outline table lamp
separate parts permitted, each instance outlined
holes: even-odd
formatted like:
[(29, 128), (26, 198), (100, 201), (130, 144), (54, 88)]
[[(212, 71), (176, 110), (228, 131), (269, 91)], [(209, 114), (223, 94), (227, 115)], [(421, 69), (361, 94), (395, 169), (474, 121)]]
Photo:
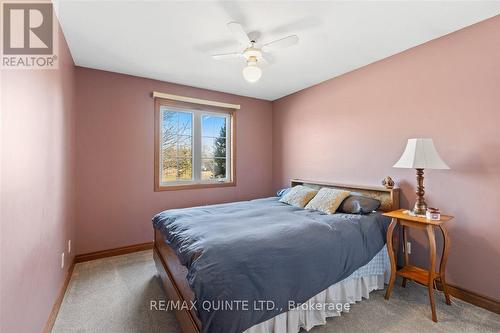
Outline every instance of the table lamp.
[(408, 140), (405, 150), (400, 158), (393, 167), (398, 168), (411, 168), (416, 169), (417, 191), (416, 190), (417, 199), (412, 212), (418, 215), (425, 215), (427, 207), (424, 197), (425, 192), (423, 183), (424, 179), (424, 169), (449, 169), (448, 165), (443, 161), (436, 150), (432, 139), (428, 138), (414, 138)]

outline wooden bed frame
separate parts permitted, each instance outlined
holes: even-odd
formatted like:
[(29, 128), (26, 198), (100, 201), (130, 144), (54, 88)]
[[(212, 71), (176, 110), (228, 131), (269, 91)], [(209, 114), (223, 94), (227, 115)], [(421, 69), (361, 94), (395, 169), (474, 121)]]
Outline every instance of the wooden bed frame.
[[(183, 302), (190, 305), (194, 298), (194, 294), (190, 288), (186, 279), (187, 271), (186, 267), (181, 264), (175, 252), (164, 241), (161, 233), (154, 228), (154, 260), (159, 274), (161, 278), (164, 289), (169, 300)], [(291, 181), (291, 186), (302, 185), (312, 187), (327, 187), (348, 190), (352, 192), (357, 192), (367, 196), (375, 198), (381, 201), (380, 211), (391, 211), (399, 208), (399, 188), (388, 189), (380, 186), (369, 186), (351, 185), (295, 179)], [(201, 330), (201, 323), (194, 309), (177, 309), (175, 314), (183, 333), (199, 333)]]

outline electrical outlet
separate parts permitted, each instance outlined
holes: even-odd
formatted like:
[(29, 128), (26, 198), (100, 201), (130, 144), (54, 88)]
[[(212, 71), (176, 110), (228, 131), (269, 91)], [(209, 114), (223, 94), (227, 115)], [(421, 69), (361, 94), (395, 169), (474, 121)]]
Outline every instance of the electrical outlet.
[(67, 244), (68, 250), (67, 248), (68, 253), (71, 253), (71, 240), (68, 240), (68, 246)]
[(408, 254), (411, 254), (411, 242), (408, 241), (406, 245), (406, 249)]
[(64, 268), (65, 261), (64, 257), (65, 259), (65, 255), (64, 251), (61, 255), (61, 269)]

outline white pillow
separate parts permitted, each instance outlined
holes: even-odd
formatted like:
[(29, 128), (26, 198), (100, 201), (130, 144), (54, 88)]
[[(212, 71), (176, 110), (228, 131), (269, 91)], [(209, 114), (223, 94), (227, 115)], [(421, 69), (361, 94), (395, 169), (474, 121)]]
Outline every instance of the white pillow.
[(287, 204), (302, 208), (315, 196), (318, 191), (301, 185), (298, 185), (291, 188), (279, 201)]
[(350, 194), (349, 191), (340, 190), (329, 188), (321, 188), (314, 198), (305, 206), (305, 209), (310, 209), (317, 210), (323, 212), (327, 214), (334, 214), (345, 198), (346, 199)]

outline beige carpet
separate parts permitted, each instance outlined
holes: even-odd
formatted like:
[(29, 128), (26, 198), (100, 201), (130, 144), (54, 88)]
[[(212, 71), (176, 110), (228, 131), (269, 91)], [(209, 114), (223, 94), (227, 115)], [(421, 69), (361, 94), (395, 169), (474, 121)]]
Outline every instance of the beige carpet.
[[(152, 257), (151, 250), (137, 253), (77, 264), (67, 291), (53, 330), (58, 333), (75, 332), (104, 332), (108, 333), (143, 332), (153, 332), (176, 333), (180, 331), (173, 313), (164, 311), (150, 311), (150, 300), (163, 300), (164, 296)], [(337, 332), (500, 332), (500, 316), (456, 299), (451, 306), (447, 306), (441, 293), (436, 293), (438, 324), (431, 321), (426, 288), (410, 282), (406, 289), (396, 286), (389, 302), (383, 299), (384, 291), (371, 292), (369, 300), (365, 300), (352, 306), (350, 312), (328, 320), (327, 325), (314, 328), (310, 332), (318, 333)]]

